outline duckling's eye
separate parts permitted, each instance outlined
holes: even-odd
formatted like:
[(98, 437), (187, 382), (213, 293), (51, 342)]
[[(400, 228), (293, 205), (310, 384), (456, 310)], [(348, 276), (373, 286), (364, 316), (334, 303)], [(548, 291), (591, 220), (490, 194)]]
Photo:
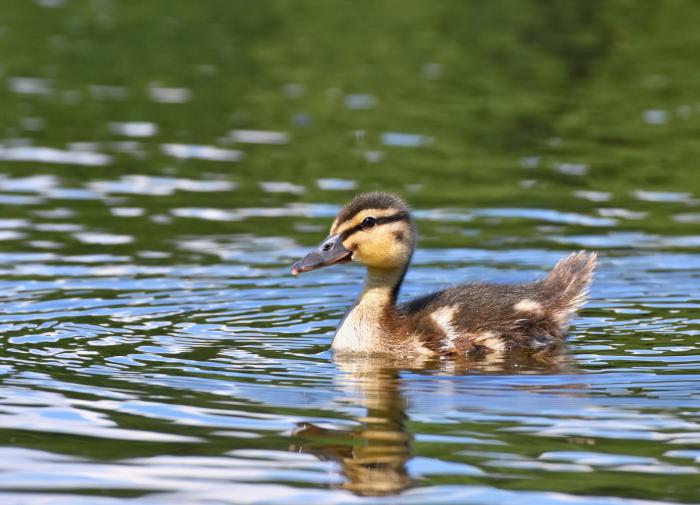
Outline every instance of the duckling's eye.
[(362, 227), (365, 228), (370, 228), (374, 227), (376, 223), (376, 219), (373, 217), (367, 217), (363, 219), (362, 223)]

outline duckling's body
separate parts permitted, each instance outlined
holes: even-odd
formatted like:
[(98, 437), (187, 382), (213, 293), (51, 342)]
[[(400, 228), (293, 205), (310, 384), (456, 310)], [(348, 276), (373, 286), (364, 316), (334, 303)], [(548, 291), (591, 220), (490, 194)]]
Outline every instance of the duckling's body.
[(463, 354), (476, 351), (501, 351), (516, 347), (537, 349), (555, 344), (561, 340), (574, 313), (585, 300), (586, 291), (594, 265), (595, 255), (577, 252), (560, 261), (545, 279), (531, 283), (517, 284), (467, 283), (455, 286), (412, 300), (404, 304), (396, 304), (391, 297), (391, 293), (380, 287), (366, 289), (341, 323), (332, 344), (333, 349), (339, 351), (438, 354)]
[(332, 344), (333, 351), (344, 352), (444, 355), (502, 351), (514, 348), (537, 349), (551, 346), (561, 341), (576, 310), (585, 303), (595, 264), (595, 254), (582, 252), (571, 254), (556, 264), (548, 276), (535, 282), (520, 284), (471, 283), (454, 286), (401, 304), (397, 304), (397, 296), (412, 255), (415, 242), (415, 232), (407, 205), (396, 196), (384, 193), (360, 194), (342, 209), (332, 226), (330, 236), (314, 251), (294, 265), (293, 272), (298, 273), (340, 262), (353, 261), (364, 263), (368, 268), (364, 289), (357, 301), (342, 320)]

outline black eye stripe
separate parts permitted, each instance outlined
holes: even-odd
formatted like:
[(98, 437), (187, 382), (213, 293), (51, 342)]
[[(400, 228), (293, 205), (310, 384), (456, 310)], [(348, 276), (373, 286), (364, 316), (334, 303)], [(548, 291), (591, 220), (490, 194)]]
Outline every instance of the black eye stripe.
[(408, 220), (409, 216), (408, 213), (402, 212), (396, 214), (388, 216), (380, 217), (376, 218), (376, 224), (379, 225), (404, 220)]
[[(381, 225), (390, 223), (409, 219), (409, 214), (405, 212), (398, 212), (398, 213), (388, 216), (379, 217), (375, 218), (375, 224), (374, 228)], [(366, 229), (361, 223), (341, 233), (342, 240), (346, 240), (350, 236), (359, 231), (365, 230)]]

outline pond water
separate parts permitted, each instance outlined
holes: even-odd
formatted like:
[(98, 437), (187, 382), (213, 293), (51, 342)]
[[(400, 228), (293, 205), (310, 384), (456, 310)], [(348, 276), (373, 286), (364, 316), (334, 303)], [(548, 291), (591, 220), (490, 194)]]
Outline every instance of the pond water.
[[(699, 5), (689, 0), (664, 3), (492, 1), (273, 2), (207, 1), (30, 0), (5, 4), (0, 19), (0, 419), (0, 502), (5, 503), (100, 504), (228, 503), (603, 504), (700, 502), (700, 141)], [(348, 264), (292, 278), (288, 266), (322, 238), (339, 207), (358, 190), (395, 190), (413, 203), (421, 241), (401, 297), (407, 298), (462, 280), (526, 281), (540, 276), (569, 250), (597, 249), (601, 261), (589, 303), (574, 323), (565, 354), (547, 362), (507, 358), (397, 362), (384, 359), (334, 359), (328, 349), (335, 326), (358, 293), (363, 271)]]

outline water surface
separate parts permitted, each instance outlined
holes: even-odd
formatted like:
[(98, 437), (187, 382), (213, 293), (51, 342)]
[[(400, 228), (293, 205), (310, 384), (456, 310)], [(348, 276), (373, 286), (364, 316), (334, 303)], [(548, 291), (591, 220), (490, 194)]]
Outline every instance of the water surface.
[[(700, 11), (692, 1), (625, 8), (621, 2), (377, 2), (359, 6), (351, 2), (231, 2), (39, 0), (7, 4), (0, 20), (0, 324), (0, 497), (4, 503), (241, 503), (592, 504), (700, 502), (700, 468), (700, 176), (697, 170), (700, 76), (693, 59)], [(396, 362), (385, 359), (334, 359), (328, 349), (335, 325), (359, 292), (362, 269), (348, 264), (292, 278), (288, 266), (324, 235), (340, 205), (358, 190), (398, 191), (412, 201), (421, 238), (402, 296), (408, 298), (459, 280), (526, 281), (540, 276), (570, 250), (599, 250), (600, 264), (590, 302), (572, 327), (567, 351), (551, 360), (493, 358)]]

